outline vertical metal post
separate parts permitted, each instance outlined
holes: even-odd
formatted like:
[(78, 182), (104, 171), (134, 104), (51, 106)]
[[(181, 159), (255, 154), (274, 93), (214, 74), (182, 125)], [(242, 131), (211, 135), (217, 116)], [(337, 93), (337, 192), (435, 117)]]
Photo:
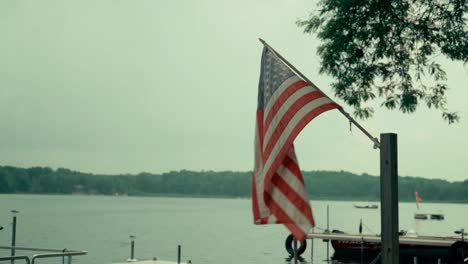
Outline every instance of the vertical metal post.
[(134, 239), (137, 237), (132, 235), (130, 236), (131, 240), (131, 249), (130, 260), (134, 260), (134, 249), (135, 243)]
[[(11, 247), (12, 247), (11, 252), (11, 256), (15, 256), (15, 248), (14, 248), (16, 244), (16, 231), (17, 219), (15, 214), (18, 212), (16, 210), (12, 210), (13, 216), (12, 230), (12, 234)], [(12, 259), (11, 262), (11, 264), (14, 264), (14, 259)]]
[(390, 133), (380, 135), (380, 161), (381, 175), (380, 179), (381, 203), (381, 236), (382, 264), (399, 264), (399, 243), (398, 230), (399, 226), (398, 219), (398, 173), (397, 150), (397, 134)]
[(359, 231), (360, 236), (361, 234), (361, 245), (360, 243), (361, 249), (360, 254), (361, 252), (360, 260), (361, 258), (360, 264), (363, 264), (364, 250), (364, 242), (362, 234), (362, 217), (360, 220)]
[(313, 263), (314, 255), (314, 240), (315, 239), (311, 238), (311, 243), (310, 241), (311, 247), (311, 264)]
[[(330, 234), (329, 219), (329, 205), (327, 205), (327, 233)], [(326, 261), (329, 262), (329, 244), (330, 242), (328, 238), (327, 243), (327, 252)]]
[(177, 263), (180, 264), (181, 258), (181, 245), (178, 245), (178, 252), (177, 259)]
[(298, 260), (297, 249), (298, 251), (297, 245), (297, 241), (294, 237), (293, 242), (293, 250), (294, 264), (298, 264)]

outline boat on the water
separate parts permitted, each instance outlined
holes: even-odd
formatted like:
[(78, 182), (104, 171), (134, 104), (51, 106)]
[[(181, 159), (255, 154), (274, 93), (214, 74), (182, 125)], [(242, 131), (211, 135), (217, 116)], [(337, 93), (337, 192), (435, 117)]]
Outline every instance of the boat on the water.
[(422, 220), (443, 220), (445, 219), (443, 214), (439, 213), (438, 214), (426, 213), (415, 213), (414, 216), (415, 219)]
[[(445, 218), (443, 214), (441, 213), (426, 213), (416, 212), (414, 215), (414, 219), (419, 220), (444, 220)], [(419, 205), (422, 201), (421, 197), (419, 196), (418, 192), (414, 192), (414, 194), (416, 202), (416, 206), (419, 211)]]
[[(465, 234), (463, 230), (455, 232), (463, 236), (448, 236), (444, 237), (438, 236), (422, 236), (412, 232), (401, 231), (399, 238), (400, 263), (412, 263), (415, 256), (422, 263), (427, 263), (424, 261), (438, 261), (436, 260), (446, 261), (451, 258), (461, 255), (468, 256), (468, 242), (462, 240)], [(366, 260), (372, 260), (376, 258), (381, 251), (381, 238), (377, 235), (351, 234), (345, 233), (339, 230), (333, 230), (332, 232), (323, 234), (315, 233), (309, 234), (309, 237), (324, 239), (326, 242), (330, 241), (334, 250), (333, 258), (340, 261), (358, 260), (362, 258)]]
[(369, 205), (360, 205), (354, 204), (354, 207), (360, 209), (377, 209), (378, 207), (379, 206), (375, 204)]

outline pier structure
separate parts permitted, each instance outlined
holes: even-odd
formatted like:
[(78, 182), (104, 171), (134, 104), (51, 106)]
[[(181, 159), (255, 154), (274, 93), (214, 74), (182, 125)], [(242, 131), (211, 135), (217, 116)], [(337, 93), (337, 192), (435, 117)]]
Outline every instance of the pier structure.
[[(312, 232), (307, 235), (307, 239), (315, 239), (334, 240), (366, 242), (379, 243), (382, 241), (381, 237), (377, 235), (363, 234), (356, 234), (334, 233), (316, 233)], [(408, 236), (399, 236), (399, 244), (419, 245), (430, 246), (435, 246), (448, 247), (460, 239), (459, 237), (445, 237), (423, 236), (412, 237)]]

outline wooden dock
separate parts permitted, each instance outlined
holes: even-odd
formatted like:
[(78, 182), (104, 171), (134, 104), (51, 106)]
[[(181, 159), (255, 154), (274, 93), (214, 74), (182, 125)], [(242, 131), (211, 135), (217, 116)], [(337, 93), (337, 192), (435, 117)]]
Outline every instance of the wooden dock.
[[(447, 237), (425, 236), (413, 236), (408, 235), (404, 236), (399, 236), (399, 244), (423, 245), (428, 246), (444, 246), (448, 247), (458, 240), (461, 240), (460, 237)], [(376, 235), (362, 234), (364, 235), (357, 234), (335, 233), (315, 233), (313, 232), (308, 234), (307, 238), (310, 239), (340, 240), (347, 241), (353, 241), (376, 242), (381, 242), (381, 237)]]

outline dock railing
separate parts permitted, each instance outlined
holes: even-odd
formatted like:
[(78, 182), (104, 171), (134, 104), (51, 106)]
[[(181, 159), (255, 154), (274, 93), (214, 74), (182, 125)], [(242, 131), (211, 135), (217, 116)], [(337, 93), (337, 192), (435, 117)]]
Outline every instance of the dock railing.
[(85, 250), (78, 250), (58, 249), (42, 248), (24, 247), (20, 247), (0, 246), (0, 249), (13, 250), (34, 251), (45, 252), (49, 253), (36, 254), (30, 255), (32, 256), (24, 255), (10, 256), (0, 257), (0, 262), (5, 261), (11, 261), (13, 264), (15, 260), (25, 260), (26, 264), (35, 264), (37, 259), (48, 258), (53, 258), (58, 257), (67, 258), (67, 264), (72, 264), (72, 256), (86, 255), (88, 252)]

